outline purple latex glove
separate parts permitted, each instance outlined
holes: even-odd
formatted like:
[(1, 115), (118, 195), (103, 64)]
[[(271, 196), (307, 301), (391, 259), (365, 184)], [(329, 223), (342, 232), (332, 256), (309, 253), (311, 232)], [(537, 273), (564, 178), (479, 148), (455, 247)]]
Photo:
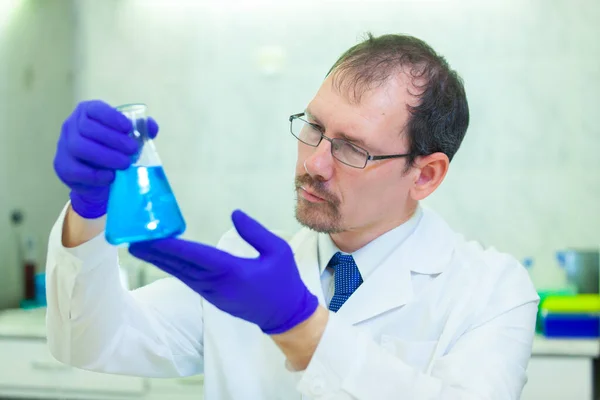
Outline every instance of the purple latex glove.
[(166, 239), (132, 244), (129, 248), (131, 254), (156, 266), (179, 279), (217, 308), (234, 316), (258, 325), (267, 334), (283, 333), (304, 321), (314, 313), (318, 305), (318, 300), (307, 288), (301, 279), (290, 247), (286, 241), (272, 233), (242, 211), (235, 211), (232, 216), (233, 223), (241, 237), (261, 254), (256, 258), (240, 258), (210, 246), (178, 239)]
[[(132, 157), (137, 151), (139, 146), (137, 141), (127, 135), (132, 129), (132, 124), (130, 120), (114, 108), (104, 102), (95, 100), (79, 103), (75, 110), (63, 123), (54, 161), (54, 168), (57, 175), (70, 189), (71, 206), (76, 213), (85, 218), (98, 218), (106, 213), (110, 185), (114, 179), (116, 170), (124, 170), (132, 164)], [(150, 117), (147, 122), (149, 137), (155, 137), (158, 131), (158, 125)]]

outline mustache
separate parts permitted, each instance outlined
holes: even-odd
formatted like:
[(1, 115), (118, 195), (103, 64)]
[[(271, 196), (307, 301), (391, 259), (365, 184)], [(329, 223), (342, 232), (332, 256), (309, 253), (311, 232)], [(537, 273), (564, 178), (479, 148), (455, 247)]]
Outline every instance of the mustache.
[(315, 180), (307, 174), (296, 176), (295, 181), (295, 188), (298, 189), (303, 186), (309, 187), (314, 194), (319, 197), (335, 205), (339, 205), (339, 201), (336, 196), (330, 193), (326, 188), (324, 183), (319, 181)]

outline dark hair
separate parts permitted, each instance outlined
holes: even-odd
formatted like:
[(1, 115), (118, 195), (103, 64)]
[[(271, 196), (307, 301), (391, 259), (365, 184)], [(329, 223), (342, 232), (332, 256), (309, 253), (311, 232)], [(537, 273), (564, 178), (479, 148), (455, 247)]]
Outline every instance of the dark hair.
[(427, 155), (437, 152), (443, 152), (451, 160), (459, 148), (469, 125), (469, 113), (467, 100), (462, 80), (456, 72), (450, 68), (446, 60), (438, 54), (424, 41), (408, 35), (391, 34), (375, 37), (369, 32), (367, 39), (346, 51), (336, 62), (327, 74), (333, 73), (334, 88), (347, 93), (350, 101), (359, 102), (362, 94), (385, 83), (389, 78), (401, 72), (408, 73), (418, 93), (411, 93), (419, 99), (417, 106), (407, 106), (411, 115), (405, 129), (408, 134), (410, 150), (407, 166), (413, 165), (415, 158), (420, 155)]

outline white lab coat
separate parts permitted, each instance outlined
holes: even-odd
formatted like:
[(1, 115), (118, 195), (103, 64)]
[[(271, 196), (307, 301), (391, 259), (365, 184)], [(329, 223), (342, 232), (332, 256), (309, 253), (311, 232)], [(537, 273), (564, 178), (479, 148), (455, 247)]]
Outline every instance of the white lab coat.
[[(274, 343), (254, 325), (221, 312), (176, 279), (168, 278), (129, 293), (119, 284), (117, 252), (100, 236), (74, 249), (66, 249), (60, 244), (64, 210), (50, 234), (47, 274), (48, 309), (47, 313), (48, 341), (52, 354), (60, 361), (89, 370), (154, 377), (177, 377), (205, 372), (205, 395), (208, 400), (333, 399), (518, 399), (526, 380), (526, 370), (531, 351), (538, 297), (525, 269), (512, 257), (467, 241), (451, 230), (443, 220), (427, 208), (415, 231), (369, 277), (336, 314), (332, 313), (321, 341), (307, 369), (298, 373), (287, 370), (284, 356)], [(317, 258), (317, 233), (303, 229), (290, 240), (302, 278), (310, 290), (324, 303)], [(257, 254), (231, 230), (219, 242), (219, 247), (241, 256), (251, 256)]]

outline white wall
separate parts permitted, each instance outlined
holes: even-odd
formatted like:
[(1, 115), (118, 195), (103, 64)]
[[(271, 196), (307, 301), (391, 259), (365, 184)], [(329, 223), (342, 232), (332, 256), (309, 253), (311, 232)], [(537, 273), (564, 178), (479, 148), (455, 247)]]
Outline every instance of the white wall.
[[(7, 140), (6, 136), (7, 128), (6, 124), (7, 114), (7, 110), (5, 106), (0, 106), (0, 210), (6, 210), (9, 204), (8, 185)], [(8, 278), (12, 279), (16, 255), (12, 249), (11, 237), (6, 218), (6, 212), (2, 212), (4, 230), (0, 228), (0, 254), (3, 266), (0, 269), (0, 276), (4, 279)], [(6, 31), (8, 28), (10, 14), (12, 15), (15, 5), (6, 3), (0, 10), (0, 60), (5, 60), (7, 52), (6, 35)], [(0, 96), (5, 100), (9, 79), (7, 71), (7, 64), (4, 62), (0, 62)]]
[(65, 201), (67, 193), (53, 173), (52, 161), (62, 120), (73, 106), (73, 50), (74, 16), (70, 0), (18, 0), (8, 16), (8, 9), (0, 8), (1, 15), (0, 28), (0, 212), (0, 308), (17, 305), (22, 295), (22, 274), (17, 257), (17, 241), (9, 217), (11, 209), (21, 209), (25, 216), (23, 231), (35, 238), (38, 244), (38, 257), (39, 269), (43, 272), (48, 234), (53, 222)]
[[(292, 230), (297, 227), (293, 217), (293, 172), (296, 144), (288, 132), (287, 116), (303, 109), (317, 89), (330, 65), (368, 29), (376, 34), (399, 32), (411, 34), (426, 40), (456, 68), (465, 80), (472, 116), (471, 126), (444, 185), (426, 202), (441, 213), (458, 231), (520, 257), (534, 256), (537, 263), (532, 275), (539, 287), (562, 285), (562, 273), (554, 264), (553, 252), (566, 246), (597, 246), (600, 241), (600, 125), (596, 122), (597, 94), (600, 90), (600, 41), (600, 3), (594, 0), (468, 2), (462, 1), (324, 2), (222, 1), (80, 0), (78, 6), (76, 98), (100, 98), (114, 104), (136, 101), (145, 101), (163, 129), (157, 145), (189, 225), (187, 236), (214, 243), (229, 226), (229, 215), (234, 208), (243, 208), (271, 227)], [(266, 74), (259, 54), (271, 45), (284, 51), (282, 70), (274, 74)]]

